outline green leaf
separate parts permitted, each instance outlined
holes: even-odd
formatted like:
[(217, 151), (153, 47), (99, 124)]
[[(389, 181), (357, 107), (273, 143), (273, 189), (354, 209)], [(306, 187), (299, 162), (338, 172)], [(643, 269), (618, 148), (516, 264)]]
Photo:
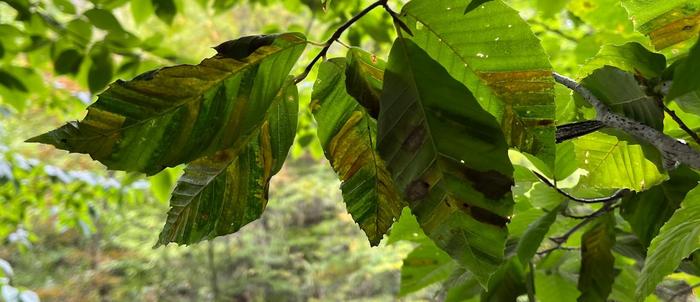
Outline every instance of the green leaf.
[[(179, 244), (189, 244), (236, 232), (245, 225), (259, 218), (267, 205), (269, 183), (272, 176), (277, 172), (276, 167), (282, 164), (296, 132), (288, 131), (296, 128), (296, 120), (282, 117), (285, 113), (298, 111), (298, 99), (295, 85), (291, 84), (282, 88), (273, 102), (266, 120), (242, 149), (227, 149), (196, 160), (188, 164), (172, 195), (168, 217), (160, 236), (157, 246), (175, 242)], [(285, 148), (284, 152), (273, 152)], [(275, 122), (277, 126), (271, 127)]]
[(700, 94), (700, 81), (697, 81), (697, 71), (700, 66), (700, 42), (697, 42), (691, 50), (687, 58), (675, 69), (672, 86), (667, 98), (670, 99), (676, 99), (688, 94), (694, 93), (696, 95)]
[(640, 192), (648, 189), (666, 180), (667, 176), (662, 173), (659, 168), (660, 164), (648, 159), (658, 157), (656, 151), (639, 144), (636, 140), (631, 138), (621, 139), (615, 136), (599, 132), (595, 132), (574, 140), (577, 161), (582, 169), (586, 170), (588, 174), (582, 177), (580, 183), (594, 188), (611, 189), (625, 188)]
[(513, 202), (511, 192), (513, 168), (507, 156), (508, 147), (498, 124), (493, 117), (483, 110), (468, 89), (448, 75), (447, 71), (411, 40), (400, 38), (394, 42), (385, 73), (380, 115), (378, 121), (378, 149), (403, 197), (407, 200), (425, 233), (457, 261), (474, 273), (483, 285), (487, 285), (489, 277), (498, 267), (502, 260), (507, 231), (505, 226), (512, 211)]
[[(152, 5), (158, 18), (162, 20), (168, 24), (172, 24), (174, 17), (177, 13), (177, 8), (175, 4), (174, 0), (151, 0)], [(143, 0), (146, 1), (148, 0)]]
[(152, 2), (148, 0), (131, 0), (130, 7), (132, 16), (136, 24), (140, 24), (146, 21), (154, 12), (154, 8)]
[(679, 265), (681, 261), (692, 253), (700, 248), (700, 187), (697, 187), (689, 192), (681, 204), (680, 208), (676, 210), (672, 216), (661, 228), (658, 235), (652, 241), (647, 254), (648, 255), (638, 281), (636, 293), (637, 298), (640, 299), (645, 297), (652, 293), (657, 284), (668, 274), (672, 273)]
[(663, 130), (663, 124), (664, 112), (659, 106), (654, 98), (646, 94), (632, 74), (626, 72), (614, 67), (606, 66), (597, 70), (582, 80), (581, 84), (590, 90), (604, 103), (613, 111), (620, 114), (645, 124), (658, 130)]
[(119, 22), (116, 18), (110, 11), (103, 9), (95, 8), (88, 10), (83, 13), (94, 26), (100, 29), (111, 31), (123, 31), (123, 28)]
[(666, 59), (664, 55), (652, 52), (648, 50), (642, 45), (636, 42), (630, 42), (623, 45), (604, 45), (594, 57), (587, 61), (583, 69), (579, 72), (579, 76), (584, 77), (605, 66), (612, 66), (633, 74), (640, 74), (648, 79), (660, 77), (666, 68)]
[(70, 0), (53, 0), (53, 4), (62, 12), (68, 14), (75, 14), (76, 12), (75, 6), (74, 6)]
[(700, 180), (700, 176), (687, 167), (682, 166), (675, 170), (668, 173), (671, 178), (667, 181), (646, 191), (625, 197), (622, 201), (621, 214), (626, 221), (630, 223), (632, 230), (645, 248), (648, 247), (652, 240), (657, 234), (662, 225), (671, 217), (674, 211), (678, 208), (688, 192), (696, 186)]
[(465, 14), (466, 14), (472, 11), (477, 8), (481, 5), (487, 2), (494, 1), (492, 0), (472, 0), (468, 3), (470, 4), (465, 8), (464, 13)]
[(351, 48), (348, 52), (347, 58), (346, 81), (347, 92), (353, 97), (365, 108), (372, 118), (377, 118), (379, 113), (379, 106), (382, 89), (384, 71), (386, 63), (374, 55), (357, 48)]
[(606, 301), (611, 292), (616, 273), (614, 267), (615, 258), (612, 253), (612, 249), (615, 243), (615, 226), (614, 215), (609, 213), (599, 218), (596, 224), (583, 234), (581, 246), (581, 267), (579, 276), (578, 287), (581, 293), (577, 301)]
[(544, 302), (551, 302), (572, 301), (576, 300), (579, 294), (575, 282), (569, 279), (557, 272), (545, 272), (537, 270), (535, 278), (535, 284), (537, 301)]
[(507, 143), (520, 151), (535, 155), (552, 167), (555, 156), (555, 132), (554, 121), (555, 115), (554, 86), (548, 57), (526, 22), (521, 19), (517, 11), (498, 0), (489, 2), (467, 14), (463, 13), (467, 5), (467, 1), (439, 0), (413, 0), (403, 8), (404, 19), (414, 35), (411, 39), (448, 70), (450, 75), (468, 87), (482, 106), (496, 118), (503, 130)]
[(341, 187), (348, 211), (366, 234), (372, 246), (378, 245), (384, 235), (401, 213), (402, 208), (406, 205), (402, 199), (392, 179), (376, 149), (376, 137), (377, 127), (376, 122), (369, 114), (346, 90), (363, 89), (356, 87), (346, 89), (346, 79), (347, 63), (345, 59), (336, 58), (323, 63), (319, 70), (318, 79), (314, 86), (311, 108), (318, 125), (318, 136), (326, 156), (342, 182)]
[(696, 36), (700, 30), (700, 0), (669, 0), (659, 1), (637, 0), (622, 0), (622, 4), (629, 14), (630, 19), (634, 21), (635, 29), (645, 35), (649, 36), (656, 49), (663, 49), (692, 38)]
[(138, 171), (152, 175), (166, 167), (176, 166), (227, 148), (242, 148), (246, 140), (254, 134), (263, 122), (264, 116), (292, 67), (303, 50), (306, 42), (300, 34), (288, 33), (274, 37), (272, 44), (252, 50), (248, 57), (235, 59), (219, 55), (204, 60), (198, 65), (180, 65), (147, 72), (130, 81), (117, 81), (98, 97), (97, 102), (88, 107), (88, 114), (83, 121), (70, 123), (60, 128), (29, 140), (53, 145), (60, 149), (87, 154), (114, 170)]
[(482, 292), (481, 297), (481, 302), (517, 301), (517, 297), (526, 294), (527, 290), (526, 284), (525, 282), (526, 276), (524, 267), (515, 258), (511, 258), (510, 260), (503, 264), (493, 276), (488, 288), (488, 290)]
[(166, 169), (151, 177), (149, 179), (151, 190), (153, 194), (159, 201), (163, 202), (167, 202), (174, 187), (176, 181), (176, 177), (174, 172), (169, 169)]
[(109, 84), (113, 77), (114, 69), (112, 58), (110, 52), (101, 44), (96, 44), (90, 51), (91, 64), (88, 73), (88, 85), (91, 92), (95, 93), (101, 91)]
[(561, 12), (566, 6), (570, 0), (537, 0), (537, 7), (536, 5), (537, 10), (543, 17), (547, 18), (551, 18), (556, 16), (556, 14)]
[(555, 221), (558, 214), (565, 206), (565, 202), (559, 206), (552, 209), (547, 213), (529, 225), (527, 229), (518, 242), (516, 249), (516, 253), (520, 263), (529, 263), (533, 256), (536, 254), (537, 250), (548, 232), (551, 226)]
[(430, 242), (430, 240), (425, 234), (418, 223), (417, 218), (413, 215), (408, 207), (405, 207), (402, 211), (399, 219), (392, 226), (388, 236), (387, 245), (393, 244), (400, 241), (407, 241), (415, 243), (422, 244), (426, 242)]
[(61, 52), (55, 60), (54, 63), (54, 69), (57, 74), (77, 74), (79, 71), (83, 60), (83, 56), (78, 50), (74, 49), (68, 49)]
[(431, 241), (418, 246), (405, 257), (401, 269), (401, 278), (399, 295), (402, 296), (418, 291), (424, 288), (442, 281), (446, 280), (459, 266), (450, 256), (436, 246)]

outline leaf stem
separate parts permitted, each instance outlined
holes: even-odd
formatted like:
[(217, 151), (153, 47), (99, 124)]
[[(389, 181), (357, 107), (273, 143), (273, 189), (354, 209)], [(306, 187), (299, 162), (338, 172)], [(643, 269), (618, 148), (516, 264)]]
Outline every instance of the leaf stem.
[(681, 163), (700, 170), (700, 153), (681, 141), (667, 135), (660, 131), (632, 119), (614, 113), (589, 90), (574, 80), (554, 72), (553, 77), (557, 82), (578, 93), (589, 103), (594, 107), (597, 113), (597, 120), (603, 123), (605, 126), (619, 129), (640, 139), (645, 141), (655, 147), (664, 156), (664, 168), (672, 169)]
[(301, 74), (294, 78), (294, 83), (296, 84), (300, 82), (306, 78), (315, 65), (321, 58), (325, 57), (333, 43), (337, 41), (346, 30), (372, 10), (380, 6), (387, 8), (386, 3), (389, 0), (378, 0), (367, 7), (340, 26), (325, 43), (325, 45), (322, 49), (312, 60), (306, 67)]
[(626, 189), (621, 189), (616, 191), (613, 195), (605, 197), (593, 198), (582, 198), (576, 197), (565, 191), (557, 187), (555, 183), (553, 183), (548, 179), (544, 176), (534, 171), (532, 171), (543, 183), (550, 187), (554, 189), (559, 193), (569, 199), (577, 202), (589, 204), (600, 203), (606, 203), (618, 199), (630, 191)]

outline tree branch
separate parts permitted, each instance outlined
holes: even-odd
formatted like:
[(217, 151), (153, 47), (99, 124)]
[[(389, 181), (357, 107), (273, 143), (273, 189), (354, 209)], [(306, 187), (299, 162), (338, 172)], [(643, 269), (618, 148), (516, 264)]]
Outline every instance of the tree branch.
[(612, 201), (618, 199), (630, 191), (626, 189), (621, 189), (616, 191), (613, 195), (605, 197), (595, 198), (582, 198), (576, 197), (565, 191), (557, 187), (555, 183), (553, 183), (548, 179), (544, 176), (534, 171), (532, 171), (541, 181), (541, 182), (554, 189), (559, 193), (569, 199), (577, 202), (589, 204), (600, 203), (604, 203)]
[(555, 72), (553, 75), (556, 81), (579, 94), (594, 107), (597, 113), (597, 120), (601, 122), (607, 127), (616, 128), (647, 142), (660, 151), (664, 158), (664, 167), (668, 169), (675, 168), (680, 162), (694, 168), (700, 169), (700, 153), (684, 143), (642, 123), (614, 113), (589, 90), (572, 79), (559, 74)]
[(385, 3), (389, 0), (378, 0), (367, 7), (340, 26), (325, 43), (325, 45), (322, 49), (313, 59), (306, 67), (304, 71), (301, 74), (294, 78), (294, 83), (296, 84), (300, 82), (306, 78), (314, 66), (321, 58), (325, 57), (333, 43), (337, 41), (345, 31), (361, 18), (374, 9), (380, 6), (387, 8), (389, 7)]
[(598, 210), (592, 214), (587, 216), (579, 223), (562, 235), (558, 237), (554, 237), (548, 238), (556, 244), (554, 247), (546, 249), (536, 253), (541, 256), (545, 255), (555, 250), (563, 249), (562, 245), (575, 233), (583, 227), (595, 219), (599, 217), (616, 209), (620, 205), (616, 205), (612, 201), (605, 203), (605, 205)]

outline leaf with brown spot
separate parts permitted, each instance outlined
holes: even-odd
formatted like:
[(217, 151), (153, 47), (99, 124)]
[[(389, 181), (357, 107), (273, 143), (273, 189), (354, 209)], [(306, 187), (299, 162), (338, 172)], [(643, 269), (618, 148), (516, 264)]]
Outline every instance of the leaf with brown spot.
[(396, 184), (407, 200), (425, 233), (442, 249), (461, 264), (474, 273), (482, 284), (486, 285), (491, 274), (497, 270), (502, 261), (507, 231), (505, 226), (512, 211), (513, 201), (511, 192), (513, 168), (507, 155), (508, 145), (497, 120), (482, 108), (472, 94), (463, 84), (452, 78), (444, 68), (411, 40), (400, 38), (395, 41), (390, 56), (384, 79), (384, 88), (380, 105), (378, 148)]
[[(359, 79), (348, 80), (345, 76), (353, 73), (349, 71), (348, 60), (337, 58), (325, 62), (320, 66), (319, 75), (312, 96), (314, 103), (312, 111), (318, 124), (318, 135), (326, 156), (342, 182), (341, 188), (348, 211), (368, 237), (372, 246), (377, 245), (396, 219), (400, 216), (402, 208), (406, 205), (402, 198), (376, 149), (376, 121), (370, 115), (368, 110), (361, 106), (358, 97), (370, 97), (378, 92), (367, 91), (377, 88)], [(351, 97), (350, 90), (355, 92)]]
[(700, 0), (671, 0), (657, 1), (635, 0), (623, 0), (622, 3), (634, 23), (636, 30), (649, 37), (657, 50), (661, 50), (693, 38), (697, 36), (700, 31)]

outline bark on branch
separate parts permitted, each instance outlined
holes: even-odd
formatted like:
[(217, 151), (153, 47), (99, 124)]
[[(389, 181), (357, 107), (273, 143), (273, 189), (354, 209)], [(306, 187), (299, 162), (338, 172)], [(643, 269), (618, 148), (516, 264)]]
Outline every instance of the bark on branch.
[(660, 151), (664, 158), (664, 167), (668, 169), (674, 168), (681, 163), (700, 170), (700, 153), (684, 143), (657, 130), (632, 119), (617, 114), (613, 112), (589, 90), (574, 80), (555, 72), (553, 75), (555, 80), (559, 83), (576, 92), (595, 108), (597, 115), (596, 119), (608, 127), (619, 129), (644, 141), (650, 144)]

